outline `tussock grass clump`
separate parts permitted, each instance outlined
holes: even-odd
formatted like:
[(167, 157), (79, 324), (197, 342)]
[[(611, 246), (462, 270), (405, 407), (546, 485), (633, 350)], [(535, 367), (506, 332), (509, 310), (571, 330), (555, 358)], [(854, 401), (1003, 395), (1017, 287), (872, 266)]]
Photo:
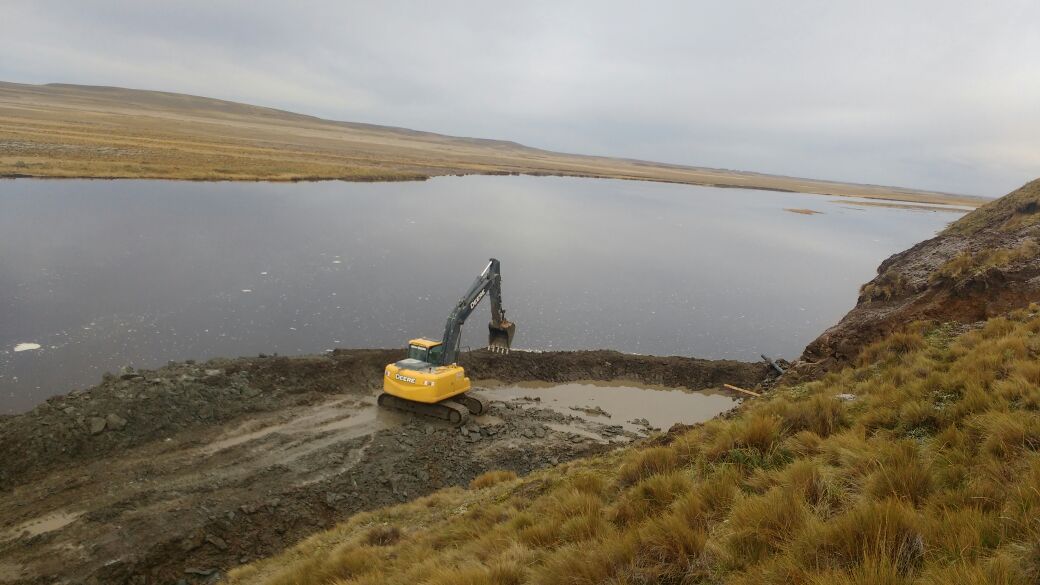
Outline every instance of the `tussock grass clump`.
[(779, 418), (784, 432), (792, 434), (804, 431), (808, 431), (819, 437), (826, 437), (843, 428), (847, 425), (847, 418), (845, 412), (845, 405), (831, 395), (813, 395), (807, 399), (794, 401), (783, 399), (774, 400), (764, 409)]
[(394, 544), (400, 540), (402, 533), (398, 527), (390, 525), (380, 525), (370, 529), (365, 535), (364, 542), (371, 546), (386, 546)]
[(818, 520), (801, 532), (791, 551), (803, 566), (819, 569), (831, 569), (846, 570), (860, 566), (870, 569), (882, 566), (901, 574), (909, 573), (922, 563), (925, 552), (925, 545), (916, 512), (908, 504), (892, 499), (877, 500), (869, 499), (823, 524)]
[[(863, 366), (883, 363), (894, 359), (898, 360), (923, 348), (926, 343), (922, 334), (910, 332), (896, 332), (886, 338), (873, 343), (863, 349), (858, 359), (858, 365)], [(896, 375), (904, 374), (904, 372), (890, 372)]]
[(864, 285), (861, 289), (859, 298), (860, 302), (888, 301), (911, 290), (908, 282), (902, 274), (893, 270), (888, 270), (873, 281)]
[(506, 470), (493, 470), (483, 473), (472, 480), (469, 484), (470, 489), (479, 489), (489, 487), (496, 484), (517, 479), (517, 475), (515, 472)]
[(774, 488), (764, 495), (743, 498), (734, 505), (728, 519), (727, 533), (722, 542), (722, 549), (726, 564), (731, 567), (744, 567), (759, 561), (776, 552), (804, 525), (808, 517), (805, 501), (791, 490), (780, 488)]
[[(1040, 575), (1040, 307), (1032, 307), (963, 334), (917, 325), (866, 348), (854, 367), (802, 386), (778, 389), (744, 405), (735, 417), (714, 420), (676, 436), (666, 445), (637, 445), (519, 478), (494, 473), (475, 481), (472, 490), (449, 489), (412, 503), (363, 514), (272, 559), (231, 572), (229, 583), (366, 585), (372, 583), (548, 584), (651, 583), (840, 584), (1037, 583)], [(402, 531), (392, 538), (376, 538), (384, 526)], [(846, 392), (857, 397), (849, 403), (834, 398)]]
[(884, 445), (882, 453), (877, 462), (877, 467), (867, 479), (864, 487), (866, 493), (876, 499), (894, 498), (906, 501), (914, 505), (920, 505), (926, 500), (931, 490), (933, 481), (932, 474), (927, 462), (923, 461), (918, 447), (915, 442), (903, 440), (897, 443)]
[(634, 562), (638, 549), (638, 536), (634, 534), (613, 534), (596, 543), (595, 547), (581, 546), (571, 546), (558, 550), (547, 556), (535, 571), (535, 578), (531, 581), (544, 585), (590, 585), (607, 582), (614, 576), (628, 574), (634, 570)]
[(665, 582), (677, 580), (687, 575), (698, 575), (708, 573), (706, 559), (704, 555), (708, 539), (708, 534), (705, 527), (687, 521), (684, 514), (665, 514), (651, 519), (640, 527), (638, 536), (639, 550), (637, 564), (643, 568), (641, 572), (649, 577), (655, 582)]
[(776, 458), (784, 455), (778, 448), (785, 433), (782, 419), (775, 415), (760, 412), (740, 419), (722, 429), (713, 441), (705, 454), (708, 460), (716, 463), (729, 462), (750, 468), (775, 466), (783, 463)]
[(601, 475), (584, 471), (579, 471), (568, 477), (568, 485), (577, 491), (594, 495), (601, 496), (605, 494), (609, 486), (607, 480)]
[(624, 485), (630, 485), (648, 477), (673, 470), (678, 464), (679, 458), (675, 450), (667, 447), (654, 447), (633, 452), (618, 473), (620, 482)]
[(693, 483), (687, 473), (681, 471), (650, 476), (621, 493), (610, 512), (611, 521), (620, 524), (630, 524), (644, 519), (658, 512), (681, 496), (690, 492), (693, 487)]
[(1001, 413), (992, 412), (973, 418), (970, 423), (980, 433), (982, 440), (981, 450), (986, 454), (1002, 459), (1008, 459), (1020, 455), (1023, 450), (1035, 451), (1040, 448), (1040, 418), (1031, 413), (1017, 412)]
[(299, 583), (323, 583), (338, 579), (346, 579), (364, 576), (377, 569), (379, 558), (369, 547), (345, 545), (337, 548), (319, 556), (314, 556), (296, 564), (269, 581), (270, 585), (295, 585)]

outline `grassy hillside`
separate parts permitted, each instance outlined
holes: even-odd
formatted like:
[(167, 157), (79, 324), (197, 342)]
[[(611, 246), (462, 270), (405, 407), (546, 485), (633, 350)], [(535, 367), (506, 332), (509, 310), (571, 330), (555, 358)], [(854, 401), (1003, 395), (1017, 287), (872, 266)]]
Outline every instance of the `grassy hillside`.
[(879, 266), (876, 277), (862, 287), (856, 307), (809, 345), (793, 369), (807, 379), (850, 363), (866, 345), (904, 327), (906, 323), (921, 320), (944, 322), (972, 323), (1028, 306), (1040, 298), (1040, 180), (1034, 180), (1009, 194), (985, 205), (959, 219), (938, 235), (890, 257)]
[(950, 225), (945, 234), (975, 235), (984, 230), (994, 230), (1006, 233), (1013, 233), (1040, 224), (1040, 179), (1030, 182), (1006, 196), (991, 201), (979, 209), (978, 212), (967, 215)]
[(982, 199), (891, 187), (851, 184), (723, 170), (551, 152), (504, 141), (454, 137), (385, 126), (331, 121), (273, 109), (174, 93), (72, 85), (27, 85), (0, 82), (0, 177), (150, 178), (200, 180), (418, 180), (440, 175), (522, 173), (646, 180), (929, 202), (942, 202), (978, 206)]
[(447, 490), (408, 504), (360, 515), (328, 532), (316, 535), (280, 556), (232, 571), (229, 583), (305, 584), (448, 583), (460, 584), (709, 583), (885, 583), (889, 584), (1036, 583), (1040, 575), (1040, 308), (1037, 304), (972, 328), (919, 324), (866, 347), (855, 366), (813, 382), (779, 389), (748, 404), (735, 416), (671, 434), (655, 443), (575, 462), (517, 480), (507, 473), (483, 478), (468, 489)]

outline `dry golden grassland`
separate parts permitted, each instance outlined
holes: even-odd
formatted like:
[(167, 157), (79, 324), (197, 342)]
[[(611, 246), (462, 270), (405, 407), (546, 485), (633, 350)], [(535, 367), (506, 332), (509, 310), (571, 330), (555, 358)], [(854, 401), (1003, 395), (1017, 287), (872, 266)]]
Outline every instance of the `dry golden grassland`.
[(673, 437), (672, 442), (642, 445), (571, 463), (521, 478), (495, 473), (476, 479), (469, 489), (454, 488), (402, 505), (358, 515), (329, 532), (315, 535), (281, 555), (231, 571), (229, 583), (283, 585), (414, 583), (478, 585), (503, 584), (685, 583), (806, 584), (1031, 584), (1040, 581), (1040, 312), (1037, 305), (957, 336), (950, 327), (919, 324), (864, 349), (857, 366), (808, 384), (782, 388), (747, 404), (732, 418), (714, 420)]
[(969, 214), (950, 225), (943, 233), (968, 236), (984, 231), (1011, 232), (1037, 224), (1040, 220), (1040, 180), (1034, 180), (1006, 196), (990, 201), (974, 212)]
[(63, 85), (25, 85), (0, 82), (0, 176), (292, 181), (329, 179), (358, 181), (385, 180), (419, 180), (440, 175), (509, 173), (612, 178), (775, 190), (976, 206), (983, 202), (977, 198), (890, 187), (851, 184), (611, 158), (565, 154), (530, 148), (511, 142), (454, 137), (389, 127), (331, 121), (272, 109), (179, 94), (98, 87)]

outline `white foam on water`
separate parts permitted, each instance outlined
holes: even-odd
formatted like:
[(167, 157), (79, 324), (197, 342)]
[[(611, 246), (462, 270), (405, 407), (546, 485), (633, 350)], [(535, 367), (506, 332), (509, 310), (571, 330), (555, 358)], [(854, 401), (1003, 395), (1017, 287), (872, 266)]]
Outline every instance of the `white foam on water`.
[(40, 349), (42, 345), (35, 343), (28, 342), (26, 343), (20, 343), (14, 346), (14, 351), (17, 352), (36, 350)]
[(252, 289), (242, 289), (241, 292), (244, 293), (251, 293), (252, 291)]

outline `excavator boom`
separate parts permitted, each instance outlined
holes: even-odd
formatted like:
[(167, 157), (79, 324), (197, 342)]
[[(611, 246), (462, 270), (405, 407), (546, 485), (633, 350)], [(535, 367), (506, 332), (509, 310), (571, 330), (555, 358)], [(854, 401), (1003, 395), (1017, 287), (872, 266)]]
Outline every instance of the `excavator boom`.
[(500, 262), (492, 257), (486, 266), (457, 304), (447, 319), (442, 339), (445, 346), (442, 364), (454, 363), (457, 359), (462, 327), (469, 315), (486, 296), (490, 297), (491, 305), (491, 319), (489, 325), (489, 336), (488, 349), (503, 353), (509, 352), (515, 331), (515, 324), (507, 320), (502, 303)]

